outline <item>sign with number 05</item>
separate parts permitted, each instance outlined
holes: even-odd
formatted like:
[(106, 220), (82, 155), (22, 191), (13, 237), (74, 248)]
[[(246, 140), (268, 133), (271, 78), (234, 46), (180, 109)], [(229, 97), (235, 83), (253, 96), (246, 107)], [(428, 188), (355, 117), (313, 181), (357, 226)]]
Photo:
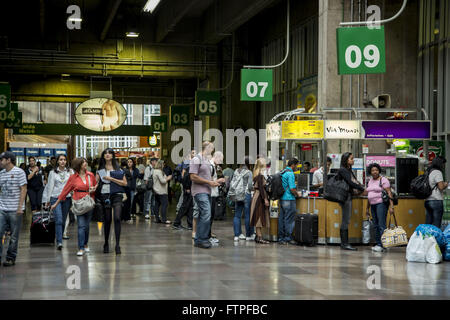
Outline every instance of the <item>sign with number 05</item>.
[(272, 86), (273, 74), (272, 70), (256, 69), (241, 69), (241, 101), (272, 101), (273, 92), (272, 91)]
[(195, 106), (196, 104), (196, 115), (200, 116), (201, 115), (213, 115), (217, 116), (221, 114), (221, 97), (219, 91), (209, 91), (198, 90), (196, 93)]
[(167, 115), (162, 115), (164, 116), (152, 116), (151, 119), (151, 124), (152, 128), (154, 131), (163, 132), (167, 132), (168, 128), (168, 122)]
[(359, 74), (382, 73), (386, 72), (385, 55), (385, 37), (384, 28), (382, 25), (379, 29), (371, 29), (364, 27), (338, 28), (337, 33), (338, 70), (338, 74)]
[(188, 126), (189, 124), (190, 106), (186, 105), (171, 105), (170, 108), (170, 123), (171, 125), (180, 126)]

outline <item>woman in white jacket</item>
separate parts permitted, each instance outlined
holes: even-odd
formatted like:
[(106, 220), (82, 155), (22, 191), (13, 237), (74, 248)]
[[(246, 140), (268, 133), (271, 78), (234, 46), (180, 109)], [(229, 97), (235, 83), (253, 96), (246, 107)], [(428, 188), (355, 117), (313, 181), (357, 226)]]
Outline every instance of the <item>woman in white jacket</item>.
[[(168, 182), (172, 179), (172, 175), (166, 176), (163, 171), (164, 163), (163, 159), (158, 161), (153, 172), (153, 189), (155, 196), (155, 207), (156, 223), (168, 224), (172, 223), (167, 219), (168, 193)], [(159, 210), (161, 206), (161, 217), (160, 219)]]
[[(64, 154), (57, 157), (57, 167), (49, 172), (48, 181), (43, 193), (42, 201), (47, 207), (54, 204), (58, 200), (58, 196), (60, 195), (70, 176), (73, 172), (67, 165), (67, 158)], [(62, 240), (65, 224), (69, 210), (71, 206), (71, 198), (69, 194), (64, 202), (62, 200), (54, 210), (55, 222), (55, 228), (57, 247), (58, 251), (62, 249)]]

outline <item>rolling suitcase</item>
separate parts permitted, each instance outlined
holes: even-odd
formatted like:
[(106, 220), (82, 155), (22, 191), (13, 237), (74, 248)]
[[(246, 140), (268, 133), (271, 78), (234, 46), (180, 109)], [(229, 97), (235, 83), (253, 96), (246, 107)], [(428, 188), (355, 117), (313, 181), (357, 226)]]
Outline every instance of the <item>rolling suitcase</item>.
[(41, 211), (33, 214), (32, 221), (30, 229), (30, 245), (37, 244), (44, 244), (42, 243), (54, 244), (55, 238), (55, 223), (54, 218), (51, 212), (47, 211)]
[[(295, 216), (294, 235), (294, 240), (299, 244), (305, 244), (310, 246), (314, 246), (318, 241), (318, 214), (313, 214), (309, 213), (303, 214), (299, 214)], [(308, 199), (308, 212), (309, 210), (309, 197)], [(314, 199), (314, 207), (315, 205), (315, 197)]]

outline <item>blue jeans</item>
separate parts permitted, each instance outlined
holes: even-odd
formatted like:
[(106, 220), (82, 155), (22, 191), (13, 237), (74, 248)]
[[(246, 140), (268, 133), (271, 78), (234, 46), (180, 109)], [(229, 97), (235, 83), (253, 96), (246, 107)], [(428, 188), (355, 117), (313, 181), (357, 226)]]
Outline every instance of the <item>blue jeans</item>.
[(245, 199), (244, 201), (236, 201), (235, 204), (235, 215), (233, 220), (233, 224), (234, 232), (235, 236), (239, 236), (241, 233), (241, 225), (242, 211), (244, 211), (244, 216), (246, 233), (246, 237), (251, 237), (254, 232), (254, 228), (250, 226), (250, 212), (252, 197), (251, 199), (251, 194), (246, 194)]
[[(65, 201), (61, 201), (55, 209), (54, 211), (55, 223), (55, 228), (56, 240), (57, 244), (61, 244), (62, 242), (62, 236), (63, 234), (68, 213), (71, 206), (71, 199), (69, 196)], [(52, 205), (59, 199), (51, 197), (53, 198), (50, 199), (50, 204)]]
[(90, 211), (82, 215), (78, 215), (77, 217), (78, 231), (78, 242), (79, 250), (84, 250), (85, 245), (88, 245), (89, 235), (89, 225), (92, 217), (93, 211), (93, 210)]
[(1, 255), (3, 251), (2, 242), (2, 238), (6, 230), (7, 225), (10, 225), (11, 236), (9, 245), (6, 256), (6, 259), (15, 261), (17, 254), (19, 235), (22, 219), (23, 214), (17, 215), (16, 211), (4, 211), (0, 210), (0, 263), (1, 261)]
[(205, 243), (209, 243), (209, 237), (208, 237), (210, 229), (211, 209), (211, 198), (209, 194), (201, 193), (194, 196), (196, 204), (197, 204), (199, 213), (197, 220), (197, 226), (195, 240), (195, 244)]
[(294, 226), (294, 220), (296, 212), (296, 200), (280, 200), (280, 209), (279, 220), (278, 235), (278, 239), (281, 243), (283, 241), (287, 242), (292, 240), (292, 234)]
[(388, 209), (384, 203), (378, 203), (380, 204), (371, 205), (371, 213), (375, 228), (375, 236), (376, 244), (382, 248), (382, 244), (381, 239), (383, 233), (386, 228), (386, 223), (387, 213)]
[(155, 215), (154, 209), (155, 201), (155, 196), (153, 191), (151, 190), (149, 190), (145, 192), (144, 199), (144, 213), (147, 214)]
[(429, 201), (425, 201), (426, 217), (426, 224), (431, 224), (439, 228), (441, 228), (441, 224), (444, 211), (443, 202), (442, 200), (427, 200)]

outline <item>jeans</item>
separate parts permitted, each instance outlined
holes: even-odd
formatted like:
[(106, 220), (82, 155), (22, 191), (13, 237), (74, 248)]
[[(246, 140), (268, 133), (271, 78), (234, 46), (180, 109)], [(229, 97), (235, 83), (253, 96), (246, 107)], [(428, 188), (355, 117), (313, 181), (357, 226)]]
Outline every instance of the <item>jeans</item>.
[(193, 198), (190, 192), (183, 192), (182, 198), (182, 205), (178, 211), (176, 218), (174, 222), (174, 226), (181, 226), (181, 221), (182, 219), (186, 214), (187, 218), (187, 225), (192, 228), (193, 210)]
[(296, 200), (280, 200), (280, 212), (279, 216), (278, 237), (279, 242), (288, 242), (292, 240), (292, 235), (294, 227), (294, 222), (296, 211)]
[(381, 239), (383, 233), (386, 228), (386, 224), (387, 212), (388, 209), (384, 203), (378, 203), (380, 204), (371, 205), (371, 211), (372, 217), (375, 227), (375, 234), (376, 244), (382, 248), (382, 244)]
[[(164, 223), (166, 222), (167, 218), (168, 197), (168, 195), (166, 194), (160, 195), (155, 193), (154, 195), (155, 197), (154, 213), (156, 217), (156, 221), (160, 221)], [(161, 206), (161, 215), (160, 217), (159, 210)]]
[(27, 194), (30, 200), (31, 210), (33, 211), (37, 211), (41, 210), (42, 196), (43, 195), (44, 187), (41, 188), (37, 190), (31, 189), (27, 189)]
[(145, 192), (144, 201), (144, 213), (147, 214), (155, 215), (155, 209), (154, 211), (155, 202), (155, 195), (153, 191), (151, 190), (149, 190)]
[(209, 243), (209, 237), (208, 237), (210, 229), (211, 209), (211, 199), (210, 194), (205, 193), (201, 193), (194, 196), (196, 204), (197, 204), (199, 213), (197, 220), (197, 227), (195, 239), (195, 244), (205, 243)]
[(352, 209), (352, 196), (349, 194), (346, 201), (342, 204), (341, 202), (340, 205), (342, 209), (342, 220), (340, 230), (344, 231), (348, 230), (348, 225), (349, 227), (351, 217)]
[(250, 226), (250, 212), (252, 197), (251, 199), (251, 194), (246, 194), (245, 196), (245, 200), (243, 201), (236, 201), (235, 204), (235, 214), (233, 219), (233, 223), (234, 231), (235, 236), (239, 236), (241, 233), (241, 223), (242, 211), (244, 211), (244, 216), (246, 233), (246, 237), (251, 237), (254, 232), (254, 228)]
[(431, 224), (439, 228), (441, 228), (441, 224), (444, 211), (443, 202), (442, 200), (427, 200), (429, 201), (425, 201), (426, 217), (426, 224)]
[(93, 211), (93, 210), (90, 211), (82, 215), (78, 215), (77, 217), (78, 231), (78, 242), (79, 250), (84, 250), (84, 247), (88, 245), (89, 235), (89, 225), (92, 217)]
[(176, 208), (176, 212), (180, 212), (178, 211), (180, 210), (184, 200), (184, 195), (183, 186), (180, 184), (181, 191), (180, 196), (178, 200), (177, 206)]
[[(55, 223), (55, 231), (57, 245), (62, 243), (62, 236), (64, 232), (65, 226), (67, 220), (67, 216), (72, 202), (70, 197), (68, 197), (65, 201), (61, 201), (55, 209), (54, 211)], [(53, 198), (50, 199), (50, 204), (52, 205), (59, 199), (51, 197)]]
[(18, 245), (20, 228), (21, 228), (22, 218), (23, 214), (17, 215), (16, 211), (4, 211), (0, 210), (0, 263), (1, 261), (1, 254), (3, 253), (2, 238), (6, 230), (7, 225), (10, 225), (11, 236), (9, 245), (6, 256), (6, 259), (15, 261), (17, 254)]

